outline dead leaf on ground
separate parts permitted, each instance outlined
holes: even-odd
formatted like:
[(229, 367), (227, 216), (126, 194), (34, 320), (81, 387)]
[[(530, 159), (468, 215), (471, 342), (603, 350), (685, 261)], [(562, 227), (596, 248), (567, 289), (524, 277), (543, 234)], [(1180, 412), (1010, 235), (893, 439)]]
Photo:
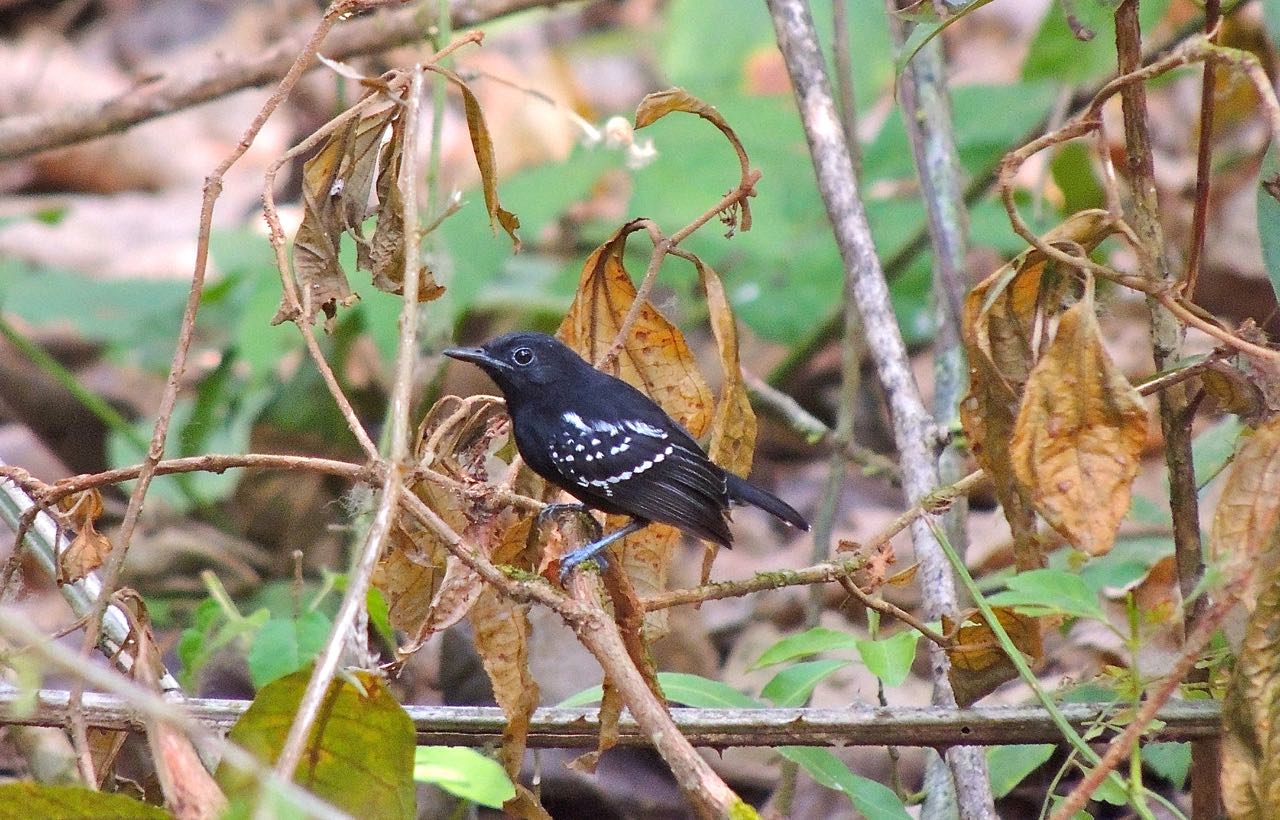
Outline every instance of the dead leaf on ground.
[(1128, 511), (1132, 482), (1136, 477), (1147, 432), (1148, 415), (1144, 401), (1105, 351), (1095, 313), (1091, 286), (1086, 288), (1085, 298), (1062, 314), (1056, 335), (1028, 379), (1009, 450), (1015, 476), (1041, 516), (1071, 544), (1092, 556), (1109, 553), (1121, 520)]

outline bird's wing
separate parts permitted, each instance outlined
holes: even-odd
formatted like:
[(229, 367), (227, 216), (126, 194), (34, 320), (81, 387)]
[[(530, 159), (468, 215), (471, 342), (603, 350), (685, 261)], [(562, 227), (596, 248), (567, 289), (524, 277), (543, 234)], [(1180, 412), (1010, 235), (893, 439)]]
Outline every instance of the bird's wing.
[(551, 459), (567, 484), (582, 488), (584, 493), (605, 497), (610, 505), (647, 520), (673, 524), (703, 539), (727, 545), (731, 537), (723, 514), (729, 504), (724, 475), (683, 432), (631, 419), (606, 421), (585, 419), (568, 413), (551, 444)]

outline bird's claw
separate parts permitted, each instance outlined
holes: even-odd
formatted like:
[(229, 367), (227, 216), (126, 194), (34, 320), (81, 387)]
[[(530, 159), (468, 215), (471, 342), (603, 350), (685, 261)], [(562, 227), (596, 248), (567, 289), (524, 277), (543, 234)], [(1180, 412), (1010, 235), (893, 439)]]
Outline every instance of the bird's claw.
[(570, 576), (582, 563), (593, 560), (598, 564), (600, 570), (604, 571), (608, 564), (607, 556), (604, 551), (604, 545), (589, 544), (587, 546), (571, 552), (561, 557), (559, 574), (561, 585), (567, 584)]
[(537, 518), (537, 526), (542, 527), (549, 521), (556, 519), (560, 514), (571, 511), (577, 514), (581, 520), (587, 520), (591, 529), (591, 540), (598, 540), (602, 535), (601, 525), (590, 512), (586, 505), (579, 503), (554, 503), (544, 506), (539, 512)]

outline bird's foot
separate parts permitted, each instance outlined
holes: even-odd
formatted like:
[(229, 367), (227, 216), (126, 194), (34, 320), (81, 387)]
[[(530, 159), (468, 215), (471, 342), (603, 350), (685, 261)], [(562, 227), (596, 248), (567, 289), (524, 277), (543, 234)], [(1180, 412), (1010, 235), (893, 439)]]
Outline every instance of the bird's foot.
[(607, 563), (603, 552), (610, 544), (638, 531), (648, 525), (648, 521), (634, 519), (623, 527), (601, 538), (595, 540), (563, 556), (560, 565), (560, 579), (562, 585), (566, 583), (573, 570), (586, 561), (594, 559), (601, 564), (602, 570)]
[(597, 542), (593, 542), (561, 557), (559, 574), (561, 585), (567, 584), (570, 575), (581, 564), (588, 561), (595, 560), (602, 572), (607, 567), (608, 561), (605, 551), (608, 545)]

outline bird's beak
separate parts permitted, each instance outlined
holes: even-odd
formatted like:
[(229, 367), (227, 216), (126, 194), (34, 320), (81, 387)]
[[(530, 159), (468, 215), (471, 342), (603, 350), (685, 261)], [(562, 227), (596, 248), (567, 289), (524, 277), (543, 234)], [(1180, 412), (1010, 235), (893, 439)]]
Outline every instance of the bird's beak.
[(486, 370), (495, 369), (505, 369), (505, 363), (498, 359), (493, 357), (481, 347), (461, 347), (459, 348), (449, 348), (442, 351), (444, 355), (458, 360), (470, 362)]

